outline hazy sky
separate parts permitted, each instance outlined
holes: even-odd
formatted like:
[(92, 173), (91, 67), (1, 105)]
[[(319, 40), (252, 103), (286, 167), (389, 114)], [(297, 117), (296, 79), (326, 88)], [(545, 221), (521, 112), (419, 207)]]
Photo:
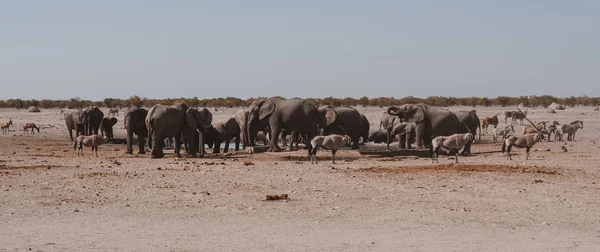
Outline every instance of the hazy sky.
[(424, 97), (435, 95), (466, 97), (510, 95), (600, 96), (600, 1), (507, 0), (439, 1), (262, 1), (258, 0), (228, 1), (111, 1), (23, 1), (3, 1), (0, 14), (0, 98), (66, 99), (74, 97), (98, 100), (108, 97), (126, 98), (132, 95), (156, 98), (197, 96), (201, 98), (231, 96), (244, 98), (257, 96), (314, 97), (409, 96)]

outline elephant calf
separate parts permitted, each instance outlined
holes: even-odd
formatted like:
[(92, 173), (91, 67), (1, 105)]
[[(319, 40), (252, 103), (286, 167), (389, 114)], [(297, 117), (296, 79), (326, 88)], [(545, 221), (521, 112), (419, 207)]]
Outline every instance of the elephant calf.
[(118, 120), (114, 117), (110, 117), (112, 118), (104, 118), (101, 122), (101, 132), (102, 136), (104, 136), (108, 137), (109, 140), (112, 140), (114, 138), (113, 131), (113, 127), (117, 122)]
[(388, 140), (388, 132), (385, 130), (376, 130), (370, 134), (367, 141), (369, 142), (380, 143), (386, 143)]
[(239, 150), (240, 136), (241, 131), (239, 126), (235, 119), (236, 118), (231, 118), (224, 122), (220, 122), (216, 123), (211, 127), (207, 129), (207, 133), (206, 142), (209, 148), (214, 145), (213, 149), (213, 153), (220, 153), (220, 146), (222, 142), (225, 142), (224, 153), (228, 153), (229, 146), (231, 139), (236, 138), (235, 143), (235, 151)]

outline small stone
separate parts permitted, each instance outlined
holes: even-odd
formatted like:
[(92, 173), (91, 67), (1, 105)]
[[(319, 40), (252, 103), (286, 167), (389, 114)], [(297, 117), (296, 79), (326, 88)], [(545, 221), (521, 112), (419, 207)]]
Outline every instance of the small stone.
[(74, 209), (74, 212), (80, 212), (80, 210), (76, 209)]

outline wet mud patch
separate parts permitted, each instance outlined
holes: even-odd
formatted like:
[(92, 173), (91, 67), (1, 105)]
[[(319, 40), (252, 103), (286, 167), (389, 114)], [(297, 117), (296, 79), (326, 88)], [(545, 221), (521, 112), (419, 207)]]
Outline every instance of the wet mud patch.
[(558, 169), (538, 166), (513, 166), (509, 165), (487, 164), (439, 164), (434, 165), (411, 166), (397, 167), (381, 167), (361, 168), (354, 171), (363, 173), (390, 174), (419, 173), (452, 172), (487, 172), (510, 173), (530, 173), (552, 175), (561, 175)]
[[(284, 161), (306, 161), (310, 162), (310, 157), (306, 156), (295, 156), (285, 155), (287, 156), (282, 156), (278, 158), (279, 160)], [(336, 156), (336, 160), (339, 161), (347, 161), (345, 162), (354, 161), (360, 159), (360, 157)], [(318, 154), (316, 158), (319, 162), (328, 160), (332, 160), (332, 156), (330, 154), (328, 155), (324, 155), (320, 156)]]

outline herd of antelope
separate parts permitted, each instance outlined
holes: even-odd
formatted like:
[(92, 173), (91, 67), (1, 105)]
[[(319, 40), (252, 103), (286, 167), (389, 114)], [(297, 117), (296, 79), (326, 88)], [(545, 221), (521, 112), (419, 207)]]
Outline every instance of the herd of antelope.
[[(567, 134), (567, 141), (575, 141), (575, 136), (578, 129), (583, 129), (583, 121), (579, 120), (574, 121), (568, 124), (561, 124), (557, 121), (543, 121), (536, 124), (527, 118), (527, 110), (524, 112), (519, 109), (516, 111), (504, 111), (505, 124), (511, 118), (511, 122), (503, 128), (499, 129), (497, 127), (499, 123), (498, 114), (480, 120), (481, 129), (480, 134), (488, 133), (488, 126), (494, 126), (492, 133), (493, 142), (496, 143), (498, 137), (502, 136), (502, 153), (507, 152), (506, 158), (512, 160), (511, 150), (513, 146), (526, 149), (526, 159), (530, 160), (530, 150), (536, 143), (543, 140), (552, 141), (551, 135), (554, 134), (554, 141), (563, 141), (564, 134)], [(514, 127), (518, 120), (524, 127), (521, 135), (517, 136)], [(530, 125), (524, 125), (522, 120), (526, 120)], [(561, 150), (566, 151), (566, 149), (563, 145)], [(593, 111), (598, 111), (596, 106)]]
[[(27, 134), (29, 134), (31, 130), (31, 134), (34, 134), (34, 130), (37, 130), (38, 134), (40, 132), (40, 128), (34, 123), (25, 123), (23, 126), (23, 131)], [(12, 119), (9, 119), (9, 121), (5, 123), (0, 124), (0, 126), (2, 134), (8, 134), (10, 131), (10, 127), (13, 126), (14, 126)]]

